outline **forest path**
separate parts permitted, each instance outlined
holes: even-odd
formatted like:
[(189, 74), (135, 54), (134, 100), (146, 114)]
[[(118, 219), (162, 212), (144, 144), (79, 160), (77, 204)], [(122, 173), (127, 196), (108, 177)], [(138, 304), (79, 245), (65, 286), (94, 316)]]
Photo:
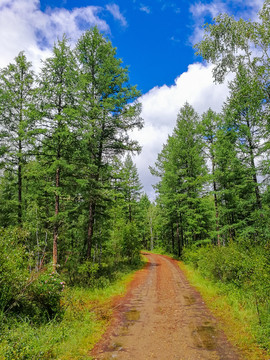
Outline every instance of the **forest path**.
[(109, 360), (113, 359), (132, 360), (148, 360), (152, 359), (165, 360), (198, 360), (202, 359), (209, 360), (235, 360), (240, 358), (226, 339), (225, 335), (218, 329), (217, 321), (210, 313), (199, 294), (189, 283), (175, 261), (165, 256), (150, 254), (144, 254), (149, 260), (148, 266), (136, 274), (133, 284), (119, 311), (121, 319), (111, 330), (94, 350), (92, 356), (96, 359)]

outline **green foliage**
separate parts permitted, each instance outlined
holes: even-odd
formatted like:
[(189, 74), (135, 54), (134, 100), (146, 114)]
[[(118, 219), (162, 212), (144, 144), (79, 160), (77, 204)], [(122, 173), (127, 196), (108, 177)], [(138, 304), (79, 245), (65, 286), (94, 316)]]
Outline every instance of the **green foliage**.
[(83, 263), (79, 265), (78, 270), (78, 274), (80, 278), (80, 282), (88, 285), (94, 285), (94, 283), (97, 273), (99, 269), (99, 264), (93, 263), (91, 263), (93, 262), (88, 260)]
[(200, 247), (186, 248), (183, 254), (184, 261), (191, 264), (198, 269), (201, 274), (211, 280), (220, 284), (220, 288), (225, 292), (240, 293), (242, 304), (253, 308), (253, 312), (257, 314), (257, 323), (254, 327), (258, 338), (266, 348), (269, 346), (268, 340), (270, 335), (269, 328), (270, 321), (268, 300), (270, 296), (270, 255), (267, 247), (248, 245), (245, 243), (231, 243), (227, 246), (217, 247), (212, 245)]
[(178, 256), (180, 256), (183, 247), (189, 243), (205, 239), (212, 228), (212, 221), (213, 205), (206, 199), (205, 201), (204, 188), (208, 182), (205, 160), (203, 152), (203, 143), (200, 133), (200, 129), (199, 116), (192, 107), (186, 103), (180, 110), (177, 118), (177, 122), (172, 136), (170, 136), (162, 151), (159, 155), (156, 165), (156, 169), (152, 169), (152, 173), (161, 177), (160, 181), (156, 186), (159, 195), (157, 201), (160, 206), (161, 216), (166, 218), (168, 233), (170, 233), (173, 251), (177, 250)]
[(2, 317), (5, 313), (13, 308), (25, 291), (29, 278), (29, 274), (27, 267), (29, 263), (28, 259), (29, 255), (26, 250), (25, 246), (21, 244), (27, 235), (26, 233), (19, 229), (9, 229), (5, 230), (1, 229), (0, 236), (0, 317)]
[(64, 288), (64, 283), (58, 274), (52, 274), (51, 271), (41, 271), (43, 272), (30, 271), (30, 267), (33, 263), (32, 254), (27, 251), (26, 246), (21, 244), (26, 241), (29, 234), (20, 229), (1, 230), (0, 241), (0, 313), (2, 320), (10, 316), (17, 316), (19, 313), (21, 317), (28, 317), (35, 321), (45, 321), (53, 318), (61, 313), (60, 299)]
[(60, 315), (61, 311), (61, 306), (60, 302), (63, 289), (64, 291), (65, 283), (57, 273), (52, 273), (52, 269), (49, 271), (47, 270), (37, 274), (37, 276), (34, 275), (34, 279), (32, 280), (27, 292), (28, 298), (27, 300), (36, 305), (38, 309), (40, 316), (46, 319), (51, 319), (58, 315)]
[[(97, 288), (77, 287), (67, 288), (63, 293), (62, 302), (64, 310), (61, 319), (54, 319), (48, 322), (39, 323), (34, 323), (29, 319), (9, 317), (6, 321), (1, 323), (0, 332), (0, 358), (4, 360), (23, 359), (31, 360), (67, 358), (80, 359), (89, 355), (89, 349), (97, 342), (104, 331), (110, 320), (111, 309), (108, 306), (109, 300), (114, 296), (123, 294), (126, 288), (126, 284), (131, 280), (131, 272), (138, 269), (142, 264), (133, 265), (123, 264), (119, 266), (114, 264), (112, 270), (116, 275), (113, 282), (107, 282), (106, 286)], [(43, 283), (47, 280), (52, 283), (49, 288), (55, 285), (49, 272), (42, 274), (41, 280)]]
[(137, 262), (139, 259), (139, 250), (141, 246), (139, 239), (139, 235), (137, 227), (135, 223), (133, 222), (129, 222), (124, 226), (123, 231), (123, 240), (121, 248), (122, 248), (122, 254), (125, 258), (126, 255), (130, 260), (131, 264), (133, 262)]

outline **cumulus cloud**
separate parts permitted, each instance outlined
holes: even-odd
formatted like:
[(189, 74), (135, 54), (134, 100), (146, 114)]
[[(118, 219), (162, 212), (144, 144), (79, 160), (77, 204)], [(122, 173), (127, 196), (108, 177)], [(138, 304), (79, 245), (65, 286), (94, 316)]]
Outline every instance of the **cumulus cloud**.
[(40, 60), (49, 56), (53, 43), (65, 33), (72, 41), (76, 41), (83, 31), (91, 26), (98, 26), (100, 30), (109, 32), (109, 27), (106, 22), (99, 17), (99, 14), (103, 9), (97, 6), (89, 6), (80, 8), (76, 8), (71, 11), (63, 8), (53, 9), (47, 8), (45, 12), (40, 10), (40, 0), (0, 0), (0, 31), (1, 35), (0, 40), (1, 55), (0, 60), (0, 67), (5, 66), (12, 61), (19, 51), (25, 51), (27, 56), (33, 63), (36, 70), (40, 64)]
[(107, 5), (106, 8), (113, 16), (116, 20), (119, 20), (123, 27), (127, 26), (127, 22), (125, 18), (120, 11), (119, 6), (116, 4), (110, 4), (112, 5)]
[(177, 114), (186, 101), (191, 104), (199, 114), (207, 111), (209, 107), (218, 112), (222, 110), (222, 106), (228, 95), (228, 90), (227, 83), (216, 85), (213, 82), (212, 74), (213, 66), (196, 63), (188, 66), (188, 70), (176, 79), (174, 85), (170, 86), (155, 87), (141, 97), (142, 109), (142, 116), (145, 122), (145, 127), (141, 130), (133, 131), (132, 137), (139, 141), (143, 148), (142, 153), (134, 158), (142, 181), (144, 185), (145, 190), (153, 200), (155, 191), (152, 188), (152, 184), (156, 183), (157, 179), (150, 175), (148, 165), (154, 165), (158, 154), (161, 150), (169, 135), (171, 134), (176, 123)]

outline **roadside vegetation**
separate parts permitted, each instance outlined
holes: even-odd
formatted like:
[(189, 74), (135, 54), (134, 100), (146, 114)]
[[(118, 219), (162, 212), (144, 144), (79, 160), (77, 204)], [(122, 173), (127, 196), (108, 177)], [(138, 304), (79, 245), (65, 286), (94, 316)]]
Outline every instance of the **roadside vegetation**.
[(240, 348), (247, 359), (268, 359), (270, 352), (270, 331), (269, 286), (270, 282), (269, 261), (269, 256), (260, 248), (252, 247), (248, 248), (241, 246), (232, 243), (226, 247), (219, 248), (211, 246), (198, 249), (188, 249), (184, 251), (183, 258), (184, 264), (180, 265), (193, 285), (200, 291), (208, 306), (216, 317), (221, 320), (222, 327), (230, 341), (239, 348)]
[(96, 285), (90, 288), (86, 286), (70, 286), (61, 293), (60, 311), (53, 318), (49, 319), (34, 318), (28, 313), (27, 317), (24, 313), (17, 314), (13, 313), (3, 319), (1, 326), (0, 359), (61, 359), (65, 360), (78, 359), (91, 359), (90, 352), (93, 347), (98, 341), (108, 326), (111, 320), (113, 309), (112, 299), (116, 296), (123, 296), (132, 277), (132, 273), (140, 268), (142, 264), (138, 263), (136, 265), (122, 264), (122, 268), (114, 271), (114, 280), (105, 287)]

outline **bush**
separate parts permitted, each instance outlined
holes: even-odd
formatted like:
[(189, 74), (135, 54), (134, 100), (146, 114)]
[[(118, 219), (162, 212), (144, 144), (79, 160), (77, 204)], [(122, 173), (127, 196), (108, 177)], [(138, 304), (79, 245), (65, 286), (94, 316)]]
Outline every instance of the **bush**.
[(134, 222), (130, 222), (124, 225), (123, 232), (122, 253), (122, 255), (128, 257), (130, 263), (135, 263), (139, 261), (139, 255), (140, 245), (138, 230)]
[(78, 266), (78, 270), (79, 278), (80, 283), (90, 285), (88, 286), (93, 286), (95, 282), (99, 268), (99, 264), (93, 262), (89, 260), (86, 260), (85, 262)]
[(19, 242), (25, 237), (25, 233), (18, 229), (0, 229), (0, 315), (13, 308), (20, 299), (26, 288), (29, 276), (28, 265), (28, 261), (29, 255), (24, 246)]
[(20, 229), (15, 228), (13, 229), (0, 229), (0, 320), (7, 316), (12, 314), (26, 317), (30, 317), (34, 320), (48, 320), (54, 318), (57, 314), (61, 313), (60, 300), (64, 285), (58, 274), (53, 274), (49, 271), (43, 271), (38, 273), (30, 272), (32, 257), (23, 244), (27, 241), (27, 233)]
[(218, 247), (210, 245), (198, 248), (194, 247), (184, 250), (183, 255), (183, 260), (197, 268), (202, 275), (215, 282), (225, 284), (220, 287), (221, 291), (237, 293), (241, 294), (241, 301), (253, 308), (258, 320), (258, 326), (256, 331), (259, 341), (269, 347), (270, 329), (270, 313), (269, 308), (270, 288), (270, 257), (269, 250), (263, 246), (247, 245), (239, 243), (232, 243), (227, 246)]
[(52, 319), (56, 316), (61, 314), (61, 306), (60, 301), (63, 289), (64, 291), (65, 284), (57, 273), (53, 273), (52, 271), (47, 270), (36, 274), (32, 282), (28, 288), (27, 293), (28, 300), (35, 308), (38, 315), (46, 320)]

